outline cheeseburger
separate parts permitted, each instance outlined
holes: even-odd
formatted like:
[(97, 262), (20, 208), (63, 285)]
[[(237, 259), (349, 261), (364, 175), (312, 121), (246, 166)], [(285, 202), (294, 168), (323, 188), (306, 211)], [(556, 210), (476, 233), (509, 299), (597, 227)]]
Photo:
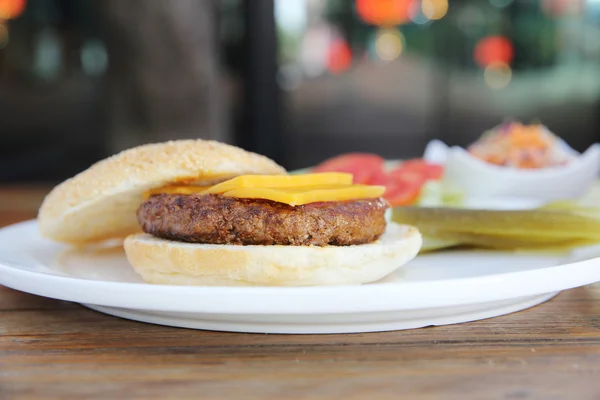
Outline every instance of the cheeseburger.
[(200, 140), (181, 140), (136, 147), (99, 162), (83, 172), (55, 187), (43, 201), (38, 218), (40, 232), (45, 237), (74, 245), (85, 245), (112, 239), (123, 239), (127, 259), (138, 274), (148, 283), (184, 285), (255, 285), (290, 286), (357, 284), (379, 280), (415, 257), (421, 247), (421, 237), (416, 228), (386, 222), (387, 203), (382, 197), (385, 187), (352, 184), (352, 175), (340, 173), (288, 175), (284, 169), (268, 158), (222, 143)]

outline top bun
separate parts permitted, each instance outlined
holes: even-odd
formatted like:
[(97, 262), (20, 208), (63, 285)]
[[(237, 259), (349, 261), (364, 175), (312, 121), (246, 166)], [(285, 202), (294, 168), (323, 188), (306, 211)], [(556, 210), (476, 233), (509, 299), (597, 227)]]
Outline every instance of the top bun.
[(136, 216), (137, 209), (143, 200), (143, 193), (148, 190), (176, 183), (197, 184), (211, 184), (246, 174), (286, 174), (285, 170), (273, 161), (263, 156), (229, 145), (213, 141), (199, 140), (181, 140), (162, 143), (144, 145), (127, 150), (101, 161), (57, 186), (47, 195), (39, 211), (38, 220), (40, 234), (54, 240), (78, 245), (110, 239), (121, 238), (140, 231)]

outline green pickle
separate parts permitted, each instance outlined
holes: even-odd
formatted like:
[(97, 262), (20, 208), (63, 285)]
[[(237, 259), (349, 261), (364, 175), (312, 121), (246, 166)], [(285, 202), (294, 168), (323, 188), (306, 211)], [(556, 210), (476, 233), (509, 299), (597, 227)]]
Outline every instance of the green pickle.
[(466, 245), (502, 249), (564, 249), (600, 243), (600, 214), (596, 208), (581, 207), (575, 203), (562, 202), (553, 204), (534, 210), (480, 210), (449, 208), (401, 207), (393, 209), (393, 222), (417, 226), (427, 240), (424, 242), (430, 247), (425, 247), (424, 252), (459, 245)]
[[(526, 237), (512, 237), (496, 235), (464, 234), (442, 232), (444, 233), (437, 232), (435, 236), (427, 236), (430, 237), (435, 237), (437, 241), (449, 243), (453, 242), (453, 247), (459, 245), (465, 245), (495, 249), (509, 249), (554, 250), (567, 250), (576, 247), (591, 245), (599, 241), (578, 238), (570, 239), (542, 240), (532, 240)], [(426, 251), (430, 251), (442, 249), (443, 247), (439, 246), (434, 249), (426, 249)]]

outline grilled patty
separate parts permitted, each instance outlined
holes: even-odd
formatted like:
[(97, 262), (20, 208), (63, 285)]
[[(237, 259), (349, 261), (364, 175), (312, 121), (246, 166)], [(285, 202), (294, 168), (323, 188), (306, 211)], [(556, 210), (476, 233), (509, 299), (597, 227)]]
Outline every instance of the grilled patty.
[(241, 199), (211, 194), (207, 195), (158, 194), (152, 196), (140, 206), (137, 213), (138, 221), (145, 232), (161, 238), (194, 243), (252, 245), (282, 245), (315, 246), (336, 245), (340, 246), (364, 244), (376, 240), (384, 232), (386, 224), (384, 213), (388, 206), (382, 198), (339, 202), (315, 203), (294, 207), (286, 204), (260, 199)]

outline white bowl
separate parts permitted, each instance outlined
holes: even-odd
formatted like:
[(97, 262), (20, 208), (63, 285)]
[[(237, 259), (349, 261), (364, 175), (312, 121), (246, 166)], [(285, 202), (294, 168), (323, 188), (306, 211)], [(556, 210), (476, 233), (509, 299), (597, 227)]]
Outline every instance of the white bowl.
[(596, 180), (600, 169), (600, 144), (594, 144), (582, 154), (577, 152), (561, 141), (560, 146), (574, 158), (567, 165), (533, 170), (524, 170), (490, 164), (473, 156), (464, 149), (456, 146), (449, 147), (439, 140), (434, 140), (429, 143), (425, 151), (424, 157), (427, 161), (445, 164), (444, 180), (464, 193), (467, 198), (513, 197), (534, 199), (548, 201), (579, 198), (584, 195)]

